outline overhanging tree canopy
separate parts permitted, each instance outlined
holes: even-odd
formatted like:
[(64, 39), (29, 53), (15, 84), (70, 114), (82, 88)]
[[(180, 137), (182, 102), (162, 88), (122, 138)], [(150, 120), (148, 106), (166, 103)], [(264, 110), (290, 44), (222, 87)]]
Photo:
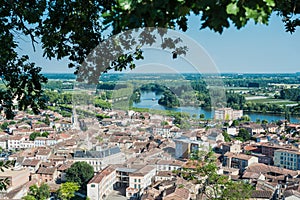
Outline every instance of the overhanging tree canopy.
[[(274, 12), (281, 16), (286, 27), (286, 31), (293, 32), (300, 23), (299, 15), (300, 9), (300, 1), (294, 0), (253, 0), (249, 1), (233, 0), (204, 0), (200, 1), (194, 0), (174, 0), (170, 1), (152, 0), (118, 0), (114, 1), (92, 0), (26, 0), (3, 0), (0, 4), (0, 75), (5, 86), (5, 90), (0, 91), (0, 101), (7, 118), (13, 118), (13, 100), (17, 99), (19, 109), (25, 109), (29, 106), (37, 113), (39, 108), (45, 106), (42, 98), (42, 83), (46, 83), (46, 78), (40, 74), (41, 68), (30, 62), (28, 55), (18, 55), (16, 51), (19, 37), (26, 36), (31, 38), (33, 49), (37, 43), (41, 43), (44, 52), (44, 56), (48, 59), (61, 59), (67, 57), (70, 61), (69, 67), (73, 67), (83, 62), (87, 55), (100, 43), (106, 40), (108, 36), (133, 28), (146, 27), (178, 28), (184, 31), (188, 29), (187, 18), (192, 12), (199, 17), (199, 24), (203, 28), (208, 28), (220, 33), (230, 26), (230, 20), (238, 29), (244, 26), (251, 19), (258, 23), (268, 24), (269, 16)], [(114, 69), (121, 70), (128, 65), (134, 69), (133, 60), (142, 58), (140, 49), (136, 49), (132, 54), (120, 56), (114, 63)]]

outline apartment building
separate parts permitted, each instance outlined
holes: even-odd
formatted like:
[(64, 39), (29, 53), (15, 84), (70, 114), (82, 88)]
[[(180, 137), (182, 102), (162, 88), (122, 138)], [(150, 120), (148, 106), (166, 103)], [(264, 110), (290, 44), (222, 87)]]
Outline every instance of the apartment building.
[(258, 158), (254, 156), (243, 154), (237, 154), (228, 152), (224, 155), (223, 166), (239, 169), (241, 174), (242, 173), (249, 167), (249, 166), (253, 164), (258, 163)]
[(196, 151), (203, 150), (204, 150), (208, 151), (209, 149), (210, 144), (207, 142), (196, 140), (192, 140), (188, 138), (182, 137), (181, 137), (177, 139), (174, 139), (175, 145), (175, 158), (189, 158), (191, 154), (192, 153)]
[(282, 149), (277, 149), (279, 150), (274, 151), (274, 165), (279, 167), (294, 170), (300, 170), (300, 152), (298, 151), (294, 151)]
[(129, 198), (138, 198), (142, 196), (144, 190), (149, 186), (150, 186), (153, 181), (156, 174), (156, 167), (154, 166), (146, 165), (146, 166), (134, 172), (129, 174), (129, 187), (126, 188), (126, 197)]
[(109, 165), (112, 164), (121, 164), (125, 162), (125, 157), (123, 153), (121, 151), (119, 147), (115, 146), (114, 147), (110, 147), (108, 148), (102, 149), (99, 151), (75, 151), (73, 160), (76, 162), (79, 161), (84, 161), (93, 166), (95, 172), (99, 172), (98, 171), (103, 169)]
[(243, 116), (243, 110), (234, 110), (231, 108), (219, 108), (214, 111), (214, 119), (217, 120), (233, 120), (238, 119)]
[(88, 196), (90, 200), (96, 200), (105, 199), (109, 193), (111, 193), (114, 187), (114, 185), (116, 182), (116, 169), (110, 165), (103, 170), (95, 175), (89, 182), (87, 185), (87, 196)]

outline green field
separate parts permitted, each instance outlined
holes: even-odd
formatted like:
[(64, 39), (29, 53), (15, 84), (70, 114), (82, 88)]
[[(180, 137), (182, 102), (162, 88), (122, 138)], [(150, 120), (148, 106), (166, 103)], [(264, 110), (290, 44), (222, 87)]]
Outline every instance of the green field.
[(297, 104), (297, 102), (288, 100), (278, 99), (270, 98), (266, 98), (264, 99), (255, 99), (247, 100), (247, 102), (260, 103), (269, 103), (283, 105), (293, 104)]

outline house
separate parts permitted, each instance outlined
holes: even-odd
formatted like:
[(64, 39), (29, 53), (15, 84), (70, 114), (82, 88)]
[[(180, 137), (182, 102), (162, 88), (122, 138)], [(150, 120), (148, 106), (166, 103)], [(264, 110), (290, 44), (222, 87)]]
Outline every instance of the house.
[(184, 163), (180, 161), (176, 160), (160, 160), (156, 163), (156, 167), (157, 171), (171, 171), (180, 169), (183, 165)]
[(280, 129), (279, 126), (273, 123), (269, 124), (264, 125), (265, 128), (267, 132), (271, 133), (275, 133), (279, 132)]
[(293, 170), (300, 170), (300, 152), (298, 151), (294, 151), (282, 149), (279, 149), (274, 151), (274, 165), (280, 167)]
[(171, 180), (175, 178), (175, 175), (171, 172), (173, 171), (158, 171), (155, 177), (155, 182), (167, 180)]
[(237, 128), (235, 127), (227, 127), (226, 130), (227, 133), (232, 136), (236, 136), (238, 133)]
[[(190, 191), (187, 189), (186, 188), (182, 188), (176, 187), (175, 190), (171, 190), (173, 189), (171, 188), (166, 191), (164, 196), (163, 196), (162, 200), (185, 200), (190, 199), (191, 195), (190, 196)], [(170, 194), (167, 194), (168, 193)]]
[(243, 115), (243, 110), (234, 110), (231, 108), (219, 108), (214, 111), (214, 119), (217, 120), (223, 120), (221, 121), (228, 120), (235, 120), (241, 118)]
[(262, 125), (250, 122), (246, 122), (248, 123), (242, 124), (241, 128), (245, 128), (251, 135), (252, 136), (256, 134), (265, 133), (265, 129), (262, 126)]
[(299, 191), (291, 190), (285, 190), (283, 195), (285, 200), (293, 200), (300, 199), (300, 193)]
[(107, 126), (111, 125), (113, 120), (110, 118), (106, 118), (102, 119), (100, 123), (102, 124), (100, 125)]
[(7, 145), (8, 144), (7, 140), (8, 142), (7, 138), (3, 137), (1, 137), (0, 140), (0, 148), (2, 148), (4, 150), (8, 148)]
[(58, 178), (61, 182), (65, 182), (67, 181), (66, 178), (66, 170), (72, 166), (73, 162), (67, 161), (69, 162), (66, 162), (58, 166), (57, 170), (58, 172)]
[(89, 182), (87, 185), (87, 196), (90, 198), (88, 199), (95, 200), (104, 199), (113, 191), (114, 185), (116, 181), (116, 169), (111, 166), (109, 166), (104, 169), (96, 174)]
[(167, 125), (165, 126), (159, 126), (153, 127), (152, 133), (155, 135), (159, 135), (163, 137), (164, 138), (172, 138), (173, 136), (170, 131), (172, 127), (173, 126)]
[(39, 149), (35, 156), (37, 160), (38, 159), (43, 161), (47, 161), (51, 154), (51, 150), (49, 149)]
[(55, 167), (40, 167), (36, 173), (37, 177), (37, 178), (39, 181), (39, 183), (48, 182), (55, 182), (58, 176), (57, 168)]
[(118, 146), (114, 146), (116, 147), (111, 147), (103, 149), (100, 151), (75, 151), (73, 160), (76, 162), (77, 161), (84, 161), (93, 166), (95, 172), (99, 172), (98, 171), (103, 169), (109, 165), (112, 164), (121, 164), (125, 162), (125, 157)]
[(211, 130), (207, 137), (208, 140), (215, 142), (219, 141), (224, 142), (224, 137), (221, 131), (215, 130)]
[(8, 137), (7, 142), (8, 150), (13, 150), (22, 148), (21, 147), (21, 143), (25, 140), (25, 136), (17, 135), (16, 136), (12, 136)]
[(191, 154), (192, 153), (196, 151), (203, 150), (208, 151), (210, 146), (211, 145), (207, 142), (200, 141), (196, 140), (192, 140), (188, 138), (184, 137), (182, 137), (174, 139), (175, 145), (175, 158), (189, 158)]
[(247, 167), (252, 165), (253, 164), (258, 163), (258, 158), (254, 156), (243, 154), (236, 154), (228, 152), (224, 155), (223, 166), (229, 167), (236, 168), (240, 170), (240, 173), (243, 173), (247, 168)]
[(37, 159), (25, 159), (21, 164), (22, 167), (24, 168), (28, 168), (31, 173), (35, 173), (39, 168), (41, 163), (41, 160)]
[(149, 186), (150, 186), (153, 181), (156, 174), (156, 167), (148, 165), (146, 165), (146, 166), (140, 169), (129, 174), (129, 185), (126, 189), (126, 197), (129, 198), (137, 198), (141, 197), (145, 189)]
[(274, 194), (275, 193), (271, 191), (259, 190), (256, 190), (252, 191), (251, 195), (250, 200), (269, 200), (273, 199)]
[(224, 154), (228, 152), (233, 153), (240, 153), (242, 152), (241, 148), (241, 144), (236, 142), (235, 143), (229, 142), (225, 143), (224, 142), (221, 146), (222, 152), (222, 154)]
[(37, 147), (53, 146), (53, 145), (57, 144), (57, 140), (54, 138), (38, 137), (36, 137), (34, 141), (34, 146)]

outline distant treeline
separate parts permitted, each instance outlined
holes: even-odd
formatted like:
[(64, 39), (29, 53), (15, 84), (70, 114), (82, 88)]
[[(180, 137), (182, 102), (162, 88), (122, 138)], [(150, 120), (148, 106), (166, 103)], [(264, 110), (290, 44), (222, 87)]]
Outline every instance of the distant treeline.
[(291, 88), (289, 89), (282, 89), (280, 92), (280, 96), (276, 95), (275, 98), (282, 99), (288, 99), (292, 101), (300, 101), (300, 88)]

